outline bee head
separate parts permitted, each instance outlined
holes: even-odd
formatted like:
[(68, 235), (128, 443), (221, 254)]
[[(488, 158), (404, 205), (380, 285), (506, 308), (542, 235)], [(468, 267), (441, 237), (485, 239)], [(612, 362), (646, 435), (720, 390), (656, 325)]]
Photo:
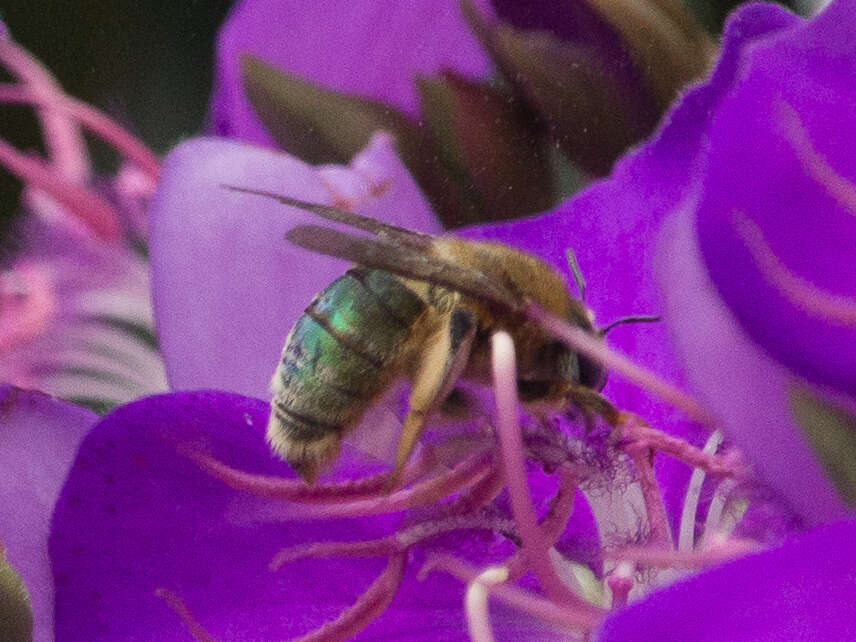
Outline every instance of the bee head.
[(606, 370), (598, 364), (583, 355), (579, 355), (559, 341), (550, 340), (538, 349), (530, 367), (519, 373), (517, 385), (520, 398), (523, 402), (531, 403), (559, 395), (569, 384), (580, 385), (600, 391), (606, 383)]

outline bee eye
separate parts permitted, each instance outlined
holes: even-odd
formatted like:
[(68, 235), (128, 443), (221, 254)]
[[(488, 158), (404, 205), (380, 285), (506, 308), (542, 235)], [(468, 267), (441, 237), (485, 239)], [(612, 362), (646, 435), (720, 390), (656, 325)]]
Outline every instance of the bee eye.
[(605, 385), (606, 381), (606, 370), (588, 358), (581, 355), (579, 358), (579, 381), (582, 385), (595, 390), (601, 391)]

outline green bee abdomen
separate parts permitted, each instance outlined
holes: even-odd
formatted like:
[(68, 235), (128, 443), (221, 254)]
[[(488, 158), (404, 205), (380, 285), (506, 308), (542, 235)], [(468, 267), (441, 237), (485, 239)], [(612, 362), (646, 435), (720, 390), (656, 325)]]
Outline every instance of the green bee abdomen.
[(386, 272), (355, 268), (332, 283), (318, 295), (292, 329), (283, 352), (281, 363), (274, 380), (275, 395), (273, 408), (292, 440), (307, 441), (332, 431), (340, 431), (359, 417), (367, 402), (380, 393), (387, 380), (385, 370), (410, 331), (413, 322), (425, 307), (421, 299), (396, 278)]

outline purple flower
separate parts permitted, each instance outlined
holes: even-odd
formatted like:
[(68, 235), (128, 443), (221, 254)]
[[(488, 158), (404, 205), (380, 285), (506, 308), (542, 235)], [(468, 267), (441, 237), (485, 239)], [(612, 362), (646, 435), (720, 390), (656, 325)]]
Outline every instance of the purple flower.
[[(827, 521), (847, 513), (854, 500), (853, 478), (845, 473), (851, 461), (846, 444), (852, 438), (855, 383), (852, 370), (856, 284), (850, 264), (850, 249), (856, 239), (853, 170), (845, 143), (851, 123), (839, 106), (852, 100), (851, 76), (856, 65), (852, 35), (856, 29), (851, 2), (836, 2), (812, 21), (804, 22), (782, 13), (775, 17), (777, 28), (745, 53), (739, 61), (740, 79), (704, 122), (706, 145), (684, 159), (696, 171), (662, 236), (658, 271), (673, 335), (691, 383), (768, 482), (780, 490), (809, 522)], [(822, 429), (811, 423), (820, 413), (825, 417)]]
[[(156, 351), (124, 330), (130, 326), (141, 334), (153, 334), (147, 266), (132, 246), (146, 236), (144, 210), (158, 176), (158, 162), (151, 152), (106, 116), (66, 95), (48, 71), (5, 32), (0, 37), (0, 62), (18, 81), (0, 86), (0, 104), (33, 106), (41, 120), (47, 153), (45, 158), (21, 152), (0, 140), (0, 165), (24, 183), (22, 206), (27, 215), (15, 239), (16, 253), (0, 272), (0, 380), (99, 405), (111, 405), (166, 388), (163, 365)], [(126, 163), (116, 177), (95, 177), (82, 131), (87, 130), (118, 151)]]
[[(569, 423), (518, 422), (513, 352), (505, 335), (495, 335), (496, 436), (483, 432), (429, 442), (408, 468), (405, 487), (386, 495), (384, 473), (342, 482), (366, 471), (365, 457), (349, 447), (334, 477), (307, 488), (269, 454), (262, 438), (268, 404), (229, 392), (177, 392), (124, 405), (98, 423), (84, 440), (55, 509), (50, 542), (55, 594), (55, 633), (60, 639), (182, 639), (189, 630), (197, 639), (268, 638), (305, 634), (423, 639), (478, 637), (535, 638), (598, 625), (605, 640), (655, 636), (744, 638), (791, 633), (845, 635), (852, 619), (852, 583), (836, 562), (848, 565), (853, 524), (840, 523), (653, 593), (604, 621), (604, 608), (620, 606), (676, 578), (681, 568), (716, 564), (774, 542), (794, 525), (777, 528), (739, 462), (716, 453), (720, 438), (712, 436), (703, 452), (675, 435), (698, 437), (698, 429), (651, 391), (699, 419), (710, 414), (680, 390), (628, 365), (598, 345), (578, 344), (616, 368), (604, 392), (623, 410), (619, 430), (583, 431)], [(845, 32), (842, 2), (809, 24), (766, 4), (747, 7), (730, 19), (718, 67), (707, 82), (686, 92), (655, 137), (618, 164), (612, 175), (546, 217), (467, 231), (469, 238), (499, 240), (536, 253), (565, 271), (565, 249), (573, 248), (588, 280), (589, 304), (605, 322), (626, 314), (664, 312), (681, 352), (671, 353), (665, 327), (623, 328), (610, 335), (611, 345), (662, 376), (678, 380), (681, 364), (731, 438), (745, 445), (752, 463), (765, 475), (788, 462), (796, 479), (770, 479), (809, 523), (842, 515), (842, 504), (792, 432), (780, 459), (772, 449), (768, 420), (745, 427), (740, 418), (754, 409), (748, 394), (724, 397), (723, 391), (776, 388), (778, 380), (747, 378), (749, 359), (766, 359), (802, 386), (839, 387), (845, 373), (817, 360), (804, 367), (802, 348), (779, 354), (739, 289), (701, 257), (749, 253), (757, 287), (775, 285), (788, 319), (802, 312), (829, 322), (828, 305), (820, 312), (785, 287), (809, 279), (783, 263), (750, 206), (770, 212), (770, 204), (704, 177), (730, 159), (716, 145), (728, 136), (716, 126), (749, 93), (765, 49), (827, 42), (823, 28)], [(287, 331), (308, 299), (342, 269), (340, 264), (296, 251), (282, 242), (282, 232), (304, 219), (296, 210), (223, 188), (224, 183), (332, 203), (427, 231), (439, 230), (422, 196), (396, 158), (386, 134), (378, 134), (349, 167), (313, 168), (290, 157), (219, 139), (193, 139), (174, 151), (164, 165), (150, 224), (155, 308), (170, 380), (175, 388), (215, 387), (261, 397)], [(828, 193), (832, 157), (796, 99), (786, 95), (784, 113), (798, 167)], [(706, 245), (705, 219), (720, 200), (746, 213), (736, 218), (737, 242)], [(718, 330), (704, 341), (731, 339), (747, 328), (742, 351), (723, 359), (700, 341), (699, 324)], [(34, 413), (13, 398), (11, 427), (27, 426)], [(651, 465), (655, 451), (682, 461), (683, 476), (674, 468)], [(539, 316), (549, 329), (577, 342), (573, 329)], [(748, 615), (722, 621), (714, 616), (748, 604)], [(816, 494), (814, 506), (796, 496), (799, 482)], [(687, 463), (695, 469), (688, 492), (675, 481), (688, 477)], [(414, 575), (419, 565), (433, 572), (420, 583)], [(853, 55), (834, 59), (844, 71)], [(487, 619), (487, 594), (496, 598)], [(830, 612), (829, 596), (843, 604)], [(763, 356), (754, 340), (779, 361)], [(727, 376), (714, 369), (727, 361)], [(655, 265), (663, 294), (655, 287)]]
[[(514, 408), (499, 411), (500, 448), (484, 437), (475, 437), (476, 452), (445, 451), (447, 468), (431, 464), (432, 450), (416, 460), (410, 488), (386, 496), (377, 494), (382, 477), (344, 486), (334, 480), (313, 490), (289, 480), (286, 466), (272, 462), (261, 437), (267, 411), (264, 403), (213, 391), (152, 398), (119, 409), (98, 425), (84, 444), (56, 512), (52, 554), (57, 572), (57, 614), (63, 631), (86, 631), (90, 637), (174, 636), (186, 625), (215, 635), (283, 636), (303, 633), (345, 612), (330, 628), (355, 633), (392, 600), (390, 612), (371, 626), (379, 632), (435, 636), (437, 631), (413, 631), (413, 621), (462, 633), (461, 587), (429, 575), (441, 588), (415, 584), (413, 560), (438, 549), (446, 554), (427, 561), (464, 579), (476, 603), (482, 584), (531, 567), (548, 598), (510, 586), (495, 591), (504, 600), (555, 625), (589, 627), (602, 616), (596, 607), (581, 605), (566, 582), (585, 590), (594, 604), (623, 603), (631, 589), (650, 589), (653, 573), (633, 582), (633, 565), (709, 564), (744, 551), (744, 539), (719, 549), (714, 535), (733, 532), (725, 512), (711, 522), (704, 541), (694, 536), (695, 494), (676, 493), (665, 510), (649, 460), (652, 449), (667, 452), (717, 476), (738, 474), (730, 462), (642, 425), (627, 425), (623, 442), (574, 441), (533, 424), (518, 433)], [(151, 219), (155, 306), (170, 378), (176, 388), (216, 386), (261, 397), (287, 331), (307, 299), (343, 268), (293, 250), (281, 241), (282, 232), (302, 219), (294, 210), (223, 188), (225, 183), (351, 207), (429, 231), (438, 227), (382, 134), (350, 166), (316, 169), (290, 158), (227, 141), (208, 139), (186, 142), (166, 159)], [(567, 210), (529, 222), (471, 232), (484, 238), (499, 238), (535, 251), (563, 267), (565, 248), (573, 245), (590, 280), (591, 302), (608, 319), (634, 312), (655, 312), (658, 301), (648, 267), (658, 220), (630, 207), (610, 219), (625, 171), (620, 168), (614, 180), (594, 187), (572, 205), (603, 215), (575, 223)], [(645, 157), (659, 171), (682, 136), (697, 136), (691, 113), (713, 104), (734, 76), (726, 63), (711, 83), (689, 95)], [(595, 544), (591, 567), (560, 557), (561, 580), (549, 558), (553, 538), (556, 551), (586, 550), (579, 540), (561, 538), (569, 494), (577, 484), (590, 500), (603, 544)], [(662, 328), (614, 335), (625, 352), (669, 375), (676, 370)], [(616, 378), (606, 390), (622, 406), (675, 431), (677, 414)], [(562, 470), (558, 480), (531, 477), (541, 512), (558, 492), (541, 528), (536, 528), (520, 453), (555, 474), (548, 454), (559, 452), (559, 462), (586, 462), (582, 468)], [(691, 503), (688, 546), (658, 561), (641, 543), (670, 541), (668, 513), (677, 514), (677, 498)], [(682, 171), (671, 185), (662, 175), (661, 215), (689, 177)], [(518, 626), (536, 626), (522, 616), (498, 616), (493, 628), (513, 637)], [(509, 490), (493, 503), (500, 458)], [(484, 615), (471, 603), (469, 627), (484, 630)], [(272, 559), (292, 563), (272, 578), (265, 569)], [(345, 554), (385, 558), (384, 562), (340, 561)], [(602, 547), (630, 565), (604, 564)], [(360, 463), (346, 455), (340, 475), (352, 472)], [(491, 562), (502, 565), (495, 579), (481, 573)], [(498, 366), (498, 384), (514, 372), (511, 365)], [(403, 521), (371, 514), (407, 510)], [(723, 487), (710, 503), (735, 500)], [(729, 43), (732, 58), (744, 43), (737, 37)], [(277, 496), (299, 503), (298, 509), (271, 500)], [(514, 555), (514, 541), (522, 542), (525, 553)], [(628, 274), (628, 256), (640, 267)], [(331, 561), (298, 559), (322, 554)], [(499, 394), (506, 404), (514, 392)], [(280, 617), (278, 606), (293, 607)]]

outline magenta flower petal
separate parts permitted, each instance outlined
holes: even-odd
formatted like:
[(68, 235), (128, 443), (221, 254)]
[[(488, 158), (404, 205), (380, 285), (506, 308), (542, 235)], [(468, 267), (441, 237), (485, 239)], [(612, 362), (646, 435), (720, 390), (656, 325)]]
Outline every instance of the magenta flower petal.
[[(308, 632), (352, 604), (382, 570), (384, 560), (332, 558), (296, 561), (273, 573), (267, 567), (281, 547), (318, 541), (351, 541), (375, 538), (392, 532), (394, 517), (287, 521), (281, 504), (235, 491), (204, 473), (181, 449), (199, 449), (243, 471), (292, 477), (286, 465), (271, 458), (263, 436), (269, 410), (264, 402), (219, 392), (203, 391), (151, 397), (119, 408), (95, 426), (84, 442), (55, 511), (50, 547), (56, 586), (56, 631), (58, 639), (115, 640), (187, 640), (183, 622), (154, 591), (164, 588), (182, 599), (196, 619), (215, 639), (282, 639)], [(369, 640), (381, 635), (396, 639), (466, 639), (462, 602), (464, 585), (441, 574), (432, 574), (420, 584), (411, 568), (388, 612), (360, 634)], [(530, 625), (527, 620), (500, 609), (497, 628), (520, 636)]]
[(598, 638), (602, 642), (630, 640), (723, 640), (756, 642), (778, 640), (851, 640), (856, 634), (856, 585), (851, 571), (856, 565), (856, 522), (849, 521), (817, 529), (791, 540), (779, 548), (733, 562), (655, 593), (617, 613), (606, 621)]
[(80, 441), (97, 419), (94, 413), (43, 394), (4, 386), (0, 390), (0, 499), (0, 541), (5, 548), (8, 560), (21, 576), (29, 591), (34, 619), (34, 641), (49, 642), (53, 640), (53, 585), (48, 555), (48, 535), (52, 510), (71, 466)]
[(709, 407), (722, 421), (747, 457), (753, 462), (760, 477), (781, 493), (798, 513), (812, 523), (836, 518), (845, 514), (846, 508), (809, 447), (795, 427), (786, 392), (794, 377), (751, 342), (718, 295), (704, 267), (690, 218), (678, 212), (664, 228), (657, 273), (664, 292), (665, 314), (676, 347), (683, 360), (687, 377)]
[(215, 133), (270, 146), (274, 143), (255, 116), (242, 88), (239, 70), (239, 56), (249, 52), (280, 68), (329, 88), (380, 100), (415, 115), (419, 104), (415, 81), (416, 74), (430, 74), (449, 67), (465, 75), (480, 77), (489, 71), (489, 62), (462, 17), (457, 0), (423, 0), (405, 3), (390, 3), (374, 0), (341, 0), (312, 3), (283, 0), (245, 0), (236, 5), (220, 32), (217, 48), (217, 73), (212, 103)]
[[(785, 365), (816, 383), (851, 393), (856, 389), (856, 274), (853, 268), (853, 249), (856, 245), (856, 196), (847, 201), (846, 190), (856, 195), (856, 165), (851, 142), (856, 136), (856, 124), (850, 110), (841, 106), (856, 104), (856, 15), (852, 2), (836, 2), (812, 21), (754, 48), (746, 57), (743, 80), (721, 106), (710, 127), (711, 145), (698, 212), (698, 229), (701, 251), (712, 279), (727, 306), (752, 339)], [(846, 318), (829, 310), (828, 302), (836, 299)], [(820, 172), (820, 162), (837, 175), (840, 182)]]
[[(496, 240), (533, 252), (569, 275), (564, 251), (574, 249), (587, 283), (587, 303), (596, 313), (598, 322), (604, 325), (617, 318), (632, 314), (657, 314), (663, 312), (653, 276), (653, 258), (656, 235), (665, 216), (676, 207), (693, 187), (694, 173), (699, 164), (708, 119), (736, 82), (742, 52), (755, 41), (799, 23), (799, 18), (773, 5), (750, 5), (735, 13), (727, 23), (721, 56), (708, 81), (688, 90), (665, 117), (660, 129), (648, 142), (618, 161), (610, 177), (595, 183), (548, 215), (515, 222), (466, 230), (469, 238)], [(676, 382), (681, 371), (664, 324), (621, 327), (610, 334), (610, 344), (638, 362)], [(614, 377), (604, 391), (618, 406), (641, 413), (661, 428), (699, 440), (699, 433), (678, 414), (654, 400), (635, 386)], [(672, 515), (676, 514), (686, 485), (687, 467), (672, 461), (663, 461), (659, 467), (660, 477), (675, 481), (666, 485), (666, 500)]]
[[(313, 296), (348, 267), (345, 262), (310, 254), (284, 241), (284, 232), (299, 223), (318, 223), (318, 218), (265, 198), (228, 191), (223, 184), (266, 190), (314, 202), (330, 203), (333, 198), (365, 199), (359, 210), (398, 224), (431, 232), (440, 228), (422, 196), (398, 160), (387, 137), (379, 133), (349, 167), (316, 168), (279, 153), (216, 139), (197, 139), (182, 144), (167, 157), (150, 215), (154, 304), (158, 331), (171, 385), (175, 389), (213, 387), (266, 398), (268, 383), (279, 357), (286, 334)], [(372, 185), (382, 186), (380, 198), (369, 194)]]

